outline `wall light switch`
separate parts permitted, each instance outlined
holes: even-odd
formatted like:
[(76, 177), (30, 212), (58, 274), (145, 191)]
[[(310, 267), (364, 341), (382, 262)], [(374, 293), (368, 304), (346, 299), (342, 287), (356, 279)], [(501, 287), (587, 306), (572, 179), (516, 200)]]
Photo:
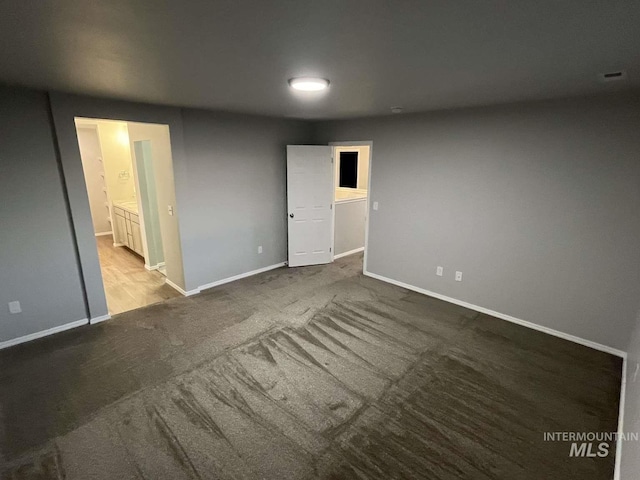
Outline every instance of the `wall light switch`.
[(458, 271), (456, 271), (455, 276), (455, 280), (459, 282), (462, 282), (462, 272)]
[(376, 211), (378, 210), (378, 203), (379, 202), (375, 201), (373, 203), (373, 210)]
[(638, 375), (638, 374), (640, 370), (640, 363), (636, 363), (635, 370), (633, 376), (632, 382), (636, 382)]
[(258, 254), (262, 254), (263, 252), (263, 248), (262, 246), (258, 246)]
[(13, 314), (21, 313), (22, 312), (20, 302), (18, 301), (13, 301), (8, 303), (10, 313)]
[(443, 267), (441, 266), (437, 266), (436, 273), (437, 276), (443, 276)]
[(173, 207), (172, 205), (168, 205), (168, 214), (171, 216), (173, 216), (174, 212)]

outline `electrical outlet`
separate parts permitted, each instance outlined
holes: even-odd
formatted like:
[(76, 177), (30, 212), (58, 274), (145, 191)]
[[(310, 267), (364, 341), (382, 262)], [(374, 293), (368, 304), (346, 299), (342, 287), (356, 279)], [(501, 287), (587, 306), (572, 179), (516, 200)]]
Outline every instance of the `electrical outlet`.
[(20, 302), (18, 301), (13, 301), (8, 303), (10, 313), (13, 314), (21, 313), (22, 312)]
[(377, 201), (374, 201), (373, 204), (373, 210), (376, 211), (377, 211), (379, 206)]
[(258, 246), (258, 254), (262, 254), (263, 252), (263, 248), (262, 246)]
[(462, 272), (458, 271), (456, 271), (455, 274), (455, 281), (462, 282)]
[(443, 275), (443, 267), (441, 266), (437, 266), (436, 271), (436, 275), (442, 277)]

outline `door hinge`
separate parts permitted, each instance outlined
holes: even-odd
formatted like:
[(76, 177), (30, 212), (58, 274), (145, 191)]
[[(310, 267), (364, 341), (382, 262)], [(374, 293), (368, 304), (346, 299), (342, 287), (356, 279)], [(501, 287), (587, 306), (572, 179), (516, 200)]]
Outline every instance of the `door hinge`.
[(332, 252), (332, 248), (330, 247), (329, 251), (330, 249), (330, 254)]
[(332, 211), (333, 205), (333, 204), (330, 204), (330, 208)]

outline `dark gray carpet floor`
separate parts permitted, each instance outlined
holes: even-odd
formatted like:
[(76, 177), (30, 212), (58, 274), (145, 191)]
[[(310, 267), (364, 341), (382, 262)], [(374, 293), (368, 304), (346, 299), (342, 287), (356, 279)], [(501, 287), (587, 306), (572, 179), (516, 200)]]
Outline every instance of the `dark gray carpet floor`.
[(323, 266), (276, 270), (185, 298), (181, 298), (121, 315), (100, 325), (85, 327), (0, 352), (0, 456), (2, 479), (371, 479), (412, 478), (439, 479), (612, 479), (615, 451), (604, 458), (569, 458), (570, 443), (543, 441), (545, 431), (616, 431), (622, 360), (606, 354), (362, 276), (360, 254)]

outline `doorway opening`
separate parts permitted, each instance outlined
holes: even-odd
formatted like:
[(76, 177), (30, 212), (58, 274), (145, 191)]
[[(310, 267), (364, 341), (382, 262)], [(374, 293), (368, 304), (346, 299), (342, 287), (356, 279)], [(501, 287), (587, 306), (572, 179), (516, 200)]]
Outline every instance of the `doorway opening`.
[(370, 171), (371, 145), (367, 144), (333, 144), (333, 152), (335, 176), (334, 201), (335, 205), (334, 222), (334, 259), (360, 253), (365, 250), (368, 209), (368, 195)]
[(175, 191), (169, 129), (167, 125), (75, 117), (76, 130), (90, 207), (102, 277), (109, 314), (114, 315), (182, 295), (168, 284), (166, 278), (175, 250), (180, 248), (179, 239), (172, 235), (169, 218), (175, 215)]

